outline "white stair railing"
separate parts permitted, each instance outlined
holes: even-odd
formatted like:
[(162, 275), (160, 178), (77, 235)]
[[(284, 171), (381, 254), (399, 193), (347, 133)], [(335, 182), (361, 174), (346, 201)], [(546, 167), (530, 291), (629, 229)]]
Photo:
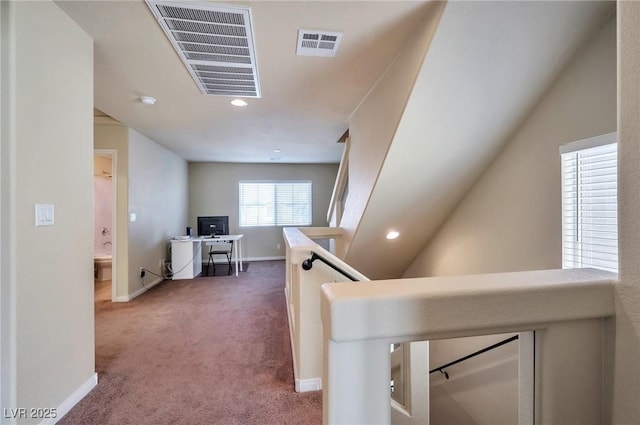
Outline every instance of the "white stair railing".
[[(283, 233), (286, 249), (286, 281), (285, 290), (294, 365), (295, 391), (302, 392), (322, 389), (322, 351), (323, 337), (320, 310), (321, 287), (324, 283), (350, 280), (344, 273), (358, 280), (365, 281), (369, 279), (342, 261), (330, 252), (315, 243), (313, 239), (328, 239), (339, 240), (342, 234), (340, 228), (284, 228)], [(315, 254), (337, 266), (337, 270), (321, 261), (315, 261)], [(305, 263), (313, 266), (305, 270)]]
[(574, 269), (378, 281), (374, 284), (360, 283), (329, 283), (322, 286), (321, 312), (324, 332), (323, 417), (324, 424), (390, 424), (389, 383), (389, 344), (393, 343), (514, 332), (535, 331), (535, 391), (533, 385), (519, 389), (530, 394), (519, 394), (519, 410), (533, 410), (533, 405), (527, 400), (535, 400), (533, 414), (519, 414), (519, 424), (537, 423), (552, 424), (578, 423), (598, 425), (602, 416), (602, 364), (604, 319), (615, 314), (613, 285), (618, 275), (593, 269)]
[(614, 315), (614, 284), (617, 280), (617, 274), (592, 269), (552, 270), (461, 276), (372, 281), (314, 242), (314, 238), (341, 239), (339, 228), (284, 228), (284, 236), (287, 250), (286, 291), (297, 392), (323, 389), (323, 418), (325, 424), (387, 424), (391, 423), (389, 344), (449, 338), (520, 332), (533, 336), (520, 342), (519, 366), (518, 425), (579, 423), (597, 425), (603, 415), (603, 333), (605, 319)]

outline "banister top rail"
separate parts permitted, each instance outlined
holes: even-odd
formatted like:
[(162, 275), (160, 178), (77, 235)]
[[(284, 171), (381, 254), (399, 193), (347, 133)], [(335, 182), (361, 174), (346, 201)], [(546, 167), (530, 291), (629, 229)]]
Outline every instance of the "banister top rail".
[(489, 351), (493, 350), (511, 342), (519, 339), (519, 335), (515, 335), (511, 337), (498, 342), (482, 349), (478, 350), (463, 357), (457, 359), (446, 364), (432, 369), (428, 372), (431, 373), (440, 372), (444, 374), (446, 379), (448, 380), (449, 376), (445, 369), (475, 357)]
[(617, 274), (593, 269), (573, 269), (569, 270), (549, 270), (458, 276), (386, 280), (376, 281), (376, 285), (363, 285), (359, 283), (327, 283), (322, 286), (321, 312), (324, 330), (330, 339), (337, 342), (383, 339), (402, 342), (524, 331), (542, 328), (553, 323), (609, 317), (615, 315), (614, 290)]
[(302, 264), (302, 268), (305, 270), (311, 270), (314, 261), (319, 260), (331, 268), (335, 270), (346, 277), (352, 281), (360, 281), (347, 272), (342, 269), (332, 262), (328, 260), (314, 252), (312, 252), (312, 256), (306, 260)]
[(366, 281), (370, 281), (370, 279), (315, 242), (312, 238), (341, 238), (343, 229), (335, 227), (285, 227), (283, 230), (283, 235), (287, 248), (291, 254), (290, 258), (296, 263), (301, 264), (311, 255), (315, 253), (331, 263), (338, 268), (340, 273), (351, 280), (361, 282)]

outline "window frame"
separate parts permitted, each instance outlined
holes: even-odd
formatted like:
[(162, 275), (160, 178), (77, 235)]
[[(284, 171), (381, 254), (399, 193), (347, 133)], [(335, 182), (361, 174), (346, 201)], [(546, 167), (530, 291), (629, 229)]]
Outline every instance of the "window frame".
[[(310, 180), (241, 180), (238, 184), (238, 219), (239, 227), (248, 228), (288, 227), (286, 226), (296, 227), (311, 226), (313, 223), (313, 182)], [(242, 189), (244, 184), (248, 185), (253, 184), (262, 185), (273, 185), (274, 191), (273, 206), (274, 210), (273, 215), (273, 224), (249, 224), (243, 223), (243, 207), (247, 206), (243, 201)], [(283, 204), (278, 202), (277, 187), (280, 185), (292, 185), (290, 184), (308, 186), (308, 221), (296, 223), (286, 223), (278, 221), (278, 205)], [(261, 221), (258, 217), (258, 223)]]
[[(591, 215), (584, 214), (583, 205), (594, 205), (582, 202), (588, 195), (593, 196), (592, 192), (599, 189), (589, 188), (588, 184), (595, 185), (595, 182), (587, 183), (586, 188), (581, 187), (581, 183), (584, 179), (595, 178), (593, 169), (580, 170), (578, 167), (569, 174), (566, 169), (568, 161), (575, 161), (576, 167), (585, 165), (585, 157), (579, 157), (579, 153), (589, 154), (591, 150), (611, 145), (617, 145), (618, 138), (617, 132), (606, 134), (570, 143), (560, 146), (561, 164), (562, 242), (562, 268), (570, 268), (591, 267), (618, 273), (619, 266), (619, 253), (618, 248), (619, 242), (617, 213), (619, 204), (617, 193), (618, 175), (618, 163), (617, 146), (615, 150), (615, 173), (608, 174), (599, 176), (604, 177), (615, 174), (615, 185), (616, 189), (614, 217)], [(583, 233), (589, 231), (594, 232), (593, 227), (602, 225), (611, 226), (611, 223), (588, 223), (592, 229), (583, 230), (587, 225), (583, 225), (585, 217), (591, 221), (596, 220), (615, 220), (615, 232), (603, 231), (602, 233), (615, 233), (615, 243), (605, 237), (589, 236), (590, 242), (584, 242)], [(584, 248), (585, 245), (593, 246), (606, 240), (610, 242), (605, 242), (602, 251)], [(605, 255), (615, 255), (615, 261), (604, 258), (600, 259), (593, 257), (593, 253)], [(615, 267), (589, 263), (593, 261), (615, 262)], [(573, 193), (575, 194), (575, 202), (567, 202), (567, 198)], [(615, 246), (615, 254), (607, 251)], [(571, 250), (576, 252), (571, 259), (569, 254)], [(614, 212), (605, 208), (601, 213)], [(571, 237), (575, 237), (576, 241), (569, 241)], [(566, 184), (570, 181), (575, 179), (575, 183)], [(567, 155), (576, 154), (572, 159)], [(612, 205), (603, 201), (603, 205)], [(601, 155), (607, 155), (613, 152), (608, 152)], [(570, 227), (575, 225), (575, 230)], [(575, 231), (575, 236), (570, 233)], [(588, 255), (583, 254), (588, 251)]]

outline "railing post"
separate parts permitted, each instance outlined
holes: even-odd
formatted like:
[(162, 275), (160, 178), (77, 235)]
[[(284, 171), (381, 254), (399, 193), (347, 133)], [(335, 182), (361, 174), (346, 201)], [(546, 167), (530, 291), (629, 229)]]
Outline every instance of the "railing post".
[(328, 338), (325, 331), (324, 346), (323, 391), (323, 423), (334, 425), (370, 424), (381, 425), (390, 424), (390, 356), (389, 343), (382, 340), (368, 340), (338, 343)]

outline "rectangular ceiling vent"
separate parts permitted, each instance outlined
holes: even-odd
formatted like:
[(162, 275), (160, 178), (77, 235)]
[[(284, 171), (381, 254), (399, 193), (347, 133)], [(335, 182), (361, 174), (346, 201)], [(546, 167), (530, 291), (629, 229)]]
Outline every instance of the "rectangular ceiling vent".
[(306, 30), (300, 29), (298, 32), (298, 38), (296, 54), (300, 56), (309, 56), (334, 57), (336, 53), (342, 37), (342, 33), (338, 32), (322, 31)]
[(246, 7), (220, 6), (209, 3), (199, 3), (176, 1), (166, 1), (146, 0), (149, 7), (203, 94), (240, 97), (261, 97), (252, 29), (250, 9)]

